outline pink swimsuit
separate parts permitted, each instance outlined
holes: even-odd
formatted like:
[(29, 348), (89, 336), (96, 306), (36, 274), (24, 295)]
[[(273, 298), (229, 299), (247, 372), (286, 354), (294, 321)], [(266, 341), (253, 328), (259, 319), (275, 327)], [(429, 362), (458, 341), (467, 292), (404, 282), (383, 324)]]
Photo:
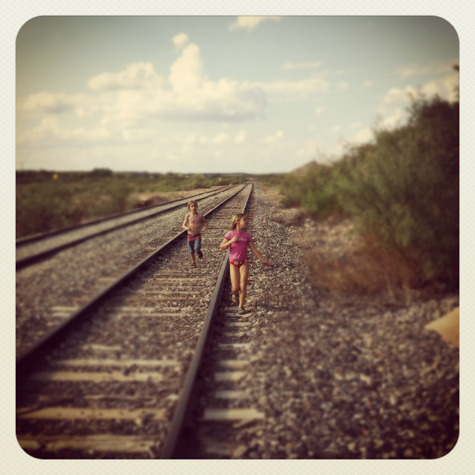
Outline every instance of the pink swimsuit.
[(240, 267), (248, 259), (248, 255), (247, 251), (248, 243), (252, 241), (251, 237), (248, 233), (242, 232), (238, 232), (233, 230), (228, 232), (224, 237), (224, 239), (231, 240), (234, 236), (238, 236), (238, 241), (232, 243), (230, 247), (230, 263), (236, 265), (234, 266)]

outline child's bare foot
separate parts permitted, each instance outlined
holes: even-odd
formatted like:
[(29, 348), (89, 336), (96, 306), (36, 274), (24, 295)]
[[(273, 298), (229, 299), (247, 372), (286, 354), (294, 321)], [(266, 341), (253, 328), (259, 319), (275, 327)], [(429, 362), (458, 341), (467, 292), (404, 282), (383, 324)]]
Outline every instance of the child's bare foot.
[(198, 249), (197, 252), (198, 258), (201, 259), (203, 258), (203, 255), (200, 249)]

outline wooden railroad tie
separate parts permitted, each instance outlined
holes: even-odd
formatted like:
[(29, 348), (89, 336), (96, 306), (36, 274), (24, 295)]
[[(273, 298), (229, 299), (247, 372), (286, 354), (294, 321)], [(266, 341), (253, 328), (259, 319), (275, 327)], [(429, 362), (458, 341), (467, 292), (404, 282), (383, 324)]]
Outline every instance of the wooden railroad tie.
[(122, 409), (83, 408), (82, 408), (49, 407), (30, 411), (28, 408), (20, 408), (17, 412), (17, 417), (24, 419), (49, 419), (53, 420), (76, 419), (88, 419), (90, 420), (109, 419), (136, 420), (142, 418), (149, 418), (157, 420), (164, 420), (166, 415), (166, 410), (162, 409), (140, 409), (136, 410)]
[(37, 450), (41, 449), (51, 452), (55, 452), (66, 449), (87, 450), (91, 450), (103, 452), (128, 453), (140, 453), (144, 452), (149, 453), (152, 458), (153, 456), (151, 449), (155, 447), (157, 442), (152, 438), (148, 436), (119, 436), (112, 434), (106, 434), (102, 435), (74, 436), (63, 435), (59, 436), (30, 436), (24, 435), (18, 436), (18, 441), (21, 447), (25, 450)]
[(149, 382), (147, 381), (160, 382), (166, 378), (161, 374), (156, 372), (141, 372), (143, 373), (134, 372), (126, 375), (119, 371), (110, 372), (69, 372), (60, 371), (56, 372), (41, 372), (33, 373), (29, 378), (29, 380), (50, 382), (67, 381), (86, 381), (98, 383), (103, 382)]
[(202, 421), (207, 422), (213, 421), (214, 422), (239, 422), (243, 421), (264, 419), (265, 415), (264, 413), (252, 408), (220, 409), (216, 408), (206, 408), (203, 416)]
[(104, 359), (98, 358), (92, 359), (73, 359), (52, 361), (52, 364), (56, 366), (70, 366), (74, 367), (91, 366), (117, 366), (121, 367), (142, 366), (152, 367), (157, 366), (181, 366), (182, 363), (176, 360), (154, 360), (132, 359), (112, 359), (108, 358)]

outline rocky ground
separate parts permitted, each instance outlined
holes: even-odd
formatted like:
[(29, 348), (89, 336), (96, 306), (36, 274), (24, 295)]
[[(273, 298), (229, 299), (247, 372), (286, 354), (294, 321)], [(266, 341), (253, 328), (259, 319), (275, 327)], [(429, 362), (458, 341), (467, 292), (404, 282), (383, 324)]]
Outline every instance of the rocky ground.
[[(57, 254), (33, 266), (23, 268), (16, 273), (16, 343), (17, 355), (27, 350), (34, 341), (42, 334), (58, 323), (51, 318), (51, 309), (56, 306), (71, 307), (77, 298), (95, 295), (109, 284), (100, 280), (108, 277), (120, 275), (137, 263), (137, 256), (142, 256), (143, 249), (148, 247), (150, 252), (164, 243), (181, 230), (183, 219), (188, 211), (185, 204), (182, 208), (171, 212), (154, 220), (148, 220), (96, 237)], [(216, 206), (218, 197), (209, 197), (201, 203), (202, 209)]]
[[(407, 459), (438, 458), (448, 453), (456, 443), (459, 429), (459, 349), (445, 343), (437, 333), (424, 329), (425, 325), (459, 306), (459, 295), (447, 295), (442, 298), (423, 301), (414, 299), (398, 302), (386, 295), (367, 297), (325, 290), (315, 285), (314, 266), (309, 266), (306, 246), (298, 247), (302, 236), (327, 230), (321, 251), (339, 246), (343, 253), (347, 228), (308, 221), (295, 210), (283, 210), (272, 194), (258, 187), (253, 236), (260, 252), (275, 265), (271, 270), (258, 270), (256, 288), (249, 297), (249, 304), (255, 307), (253, 349), (251, 377), (254, 396), (267, 418), (264, 424), (250, 424), (240, 436), (245, 458), (316, 458), (326, 459), (359, 458)], [(260, 266), (254, 259), (251, 266)]]

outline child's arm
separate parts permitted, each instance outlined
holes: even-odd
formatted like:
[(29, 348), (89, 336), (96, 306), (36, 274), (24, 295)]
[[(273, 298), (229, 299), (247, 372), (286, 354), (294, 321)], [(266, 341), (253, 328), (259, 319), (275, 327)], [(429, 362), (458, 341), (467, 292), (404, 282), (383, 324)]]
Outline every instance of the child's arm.
[(222, 250), (226, 250), (232, 243), (237, 241), (237, 236), (232, 236), (234, 237), (230, 240), (229, 240), (226, 238), (224, 238), (220, 246), (221, 251)]
[(183, 220), (182, 228), (188, 231), (188, 226), (186, 226), (186, 223), (189, 218), (189, 214), (188, 213), (185, 217), (184, 222)]
[(201, 216), (201, 221), (205, 223), (205, 225), (203, 229), (202, 230), (203, 232), (207, 230), (208, 225), (208, 221), (206, 219), (202, 214)]
[(250, 249), (255, 256), (267, 267), (270, 267), (272, 264), (269, 263), (259, 252), (251, 240), (248, 244)]

